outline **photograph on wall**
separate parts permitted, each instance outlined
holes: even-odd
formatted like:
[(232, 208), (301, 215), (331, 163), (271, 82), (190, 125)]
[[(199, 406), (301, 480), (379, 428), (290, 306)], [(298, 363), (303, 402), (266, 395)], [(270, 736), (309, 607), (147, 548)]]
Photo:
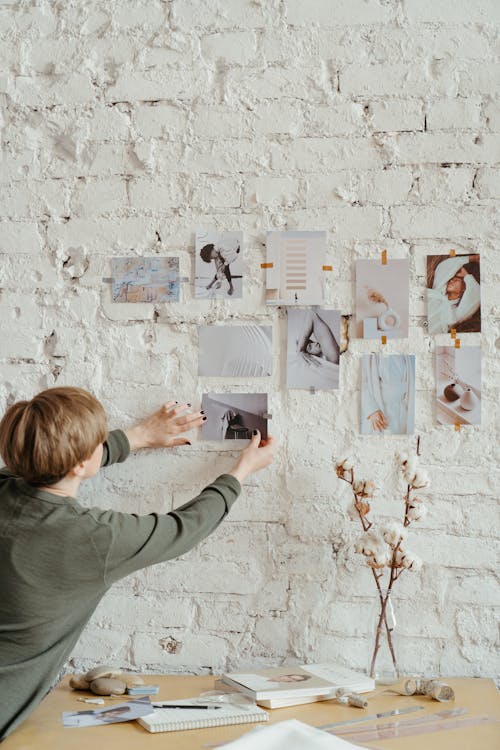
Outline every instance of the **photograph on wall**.
[(264, 377), (272, 374), (272, 326), (245, 325), (225, 326), (206, 325), (198, 328), (199, 340), (198, 374), (202, 376), (243, 377)]
[(266, 293), (266, 303), (272, 305), (319, 305), (324, 303), (323, 279), (326, 251), (326, 231), (300, 231), (280, 232), (267, 232)]
[(243, 233), (239, 231), (218, 232), (214, 231), (198, 230), (196, 234), (195, 247), (195, 297), (202, 299), (221, 298), (219, 299), (243, 298)]
[(477, 346), (463, 347), (457, 348), (453, 346), (437, 346), (436, 351), (436, 424), (441, 425), (481, 425), (481, 348)]
[(259, 430), (263, 439), (267, 439), (268, 399), (267, 394), (261, 393), (209, 393), (202, 396), (202, 409), (207, 417), (207, 421), (202, 425), (202, 439), (211, 441), (230, 440), (247, 440), (251, 438), (253, 429)]
[(361, 434), (413, 434), (415, 419), (415, 356), (400, 354), (372, 354), (362, 355), (361, 428)]
[(380, 339), (384, 335), (388, 338), (404, 338), (408, 337), (409, 315), (409, 264), (408, 259), (397, 259), (389, 260), (384, 264), (379, 260), (362, 259), (356, 262), (356, 337), (367, 339)]
[(111, 258), (112, 289), (112, 301), (119, 303), (136, 303), (145, 302), (154, 303), (179, 301), (179, 259), (175, 257), (132, 257), (128, 258)]
[(447, 255), (427, 255), (427, 307), (428, 329), (429, 334), (447, 333), (454, 329), (458, 332), (481, 332), (481, 323), (480, 264), (480, 254), (464, 254), (451, 256)]
[(288, 309), (287, 340), (287, 373), (286, 378), (287, 388), (332, 390), (339, 388), (340, 334), (340, 310), (313, 309)]

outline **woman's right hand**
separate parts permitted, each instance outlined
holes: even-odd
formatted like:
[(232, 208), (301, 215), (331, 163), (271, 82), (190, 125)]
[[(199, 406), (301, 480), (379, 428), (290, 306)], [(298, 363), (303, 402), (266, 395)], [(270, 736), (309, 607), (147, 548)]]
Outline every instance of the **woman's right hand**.
[(270, 435), (266, 440), (262, 440), (260, 432), (255, 429), (249, 444), (241, 453), (235, 465), (228, 473), (236, 477), (242, 483), (247, 476), (266, 467), (273, 461), (274, 455), (274, 440)]
[(380, 432), (387, 428), (388, 424), (386, 418), (384, 414), (381, 410), (377, 410), (368, 417), (372, 427), (375, 431)]

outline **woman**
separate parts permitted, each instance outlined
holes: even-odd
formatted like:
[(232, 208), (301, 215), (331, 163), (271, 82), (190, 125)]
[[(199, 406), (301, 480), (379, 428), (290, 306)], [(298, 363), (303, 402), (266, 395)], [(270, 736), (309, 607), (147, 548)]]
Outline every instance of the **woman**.
[[(331, 328), (320, 314), (314, 310), (304, 311), (289, 310), (289, 322), (287, 384), (288, 388), (311, 388), (328, 389), (337, 388), (339, 384), (339, 366), (340, 348)], [(295, 339), (295, 348), (293, 344), (294, 332), (301, 324), (301, 329)]]
[(446, 333), (468, 320), (480, 309), (480, 285), (472, 271), (476, 271), (479, 277), (479, 253), (467, 256), (444, 257), (435, 268), (432, 282), (428, 281), (428, 329), (430, 334)]

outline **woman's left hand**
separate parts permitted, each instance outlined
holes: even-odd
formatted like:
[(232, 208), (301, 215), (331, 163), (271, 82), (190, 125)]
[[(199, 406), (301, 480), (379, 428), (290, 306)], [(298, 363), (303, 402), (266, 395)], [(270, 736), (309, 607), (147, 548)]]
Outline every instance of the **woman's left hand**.
[(189, 438), (180, 435), (200, 427), (206, 419), (201, 411), (191, 412), (191, 404), (179, 404), (171, 400), (165, 404), (158, 410), (135, 426), (125, 431), (130, 444), (130, 449), (135, 450), (143, 448), (175, 447), (180, 445), (191, 444)]

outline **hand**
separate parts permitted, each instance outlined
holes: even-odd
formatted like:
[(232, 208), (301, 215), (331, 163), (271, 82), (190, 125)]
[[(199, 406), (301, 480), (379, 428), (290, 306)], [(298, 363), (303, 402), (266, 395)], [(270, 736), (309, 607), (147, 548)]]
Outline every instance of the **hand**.
[(191, 443), (187, 437), (174, 437), (201, 426), (205, 418), (201, 412), (189, 412), (190, 404), (178, 404), (174, 401), (170, 401), (162, 406), (159, 410), (143, 420), (135, 426), (125, 431), (132, 451), (142, 448), (172, 447)]
[(274, 457), (274, 439), (270, 436), (267, 440), (262, 440), (259, 430), (255, 430), (248, 446), (242, 451), (236, 464), (228, 473), (236, 477), (242, 483), (247, 476), (268, 466), (272, 461)]
[(463, 278), (469, 273), (463, 265), (455, 275), (455, 276), (459, 278)]
[(386, 418), (384, 414), (381, 410), (378, 410), (369, 415), (368, 419), (370, 422), (373, 429), (380, 432), (387, 428), (388, 424)]

